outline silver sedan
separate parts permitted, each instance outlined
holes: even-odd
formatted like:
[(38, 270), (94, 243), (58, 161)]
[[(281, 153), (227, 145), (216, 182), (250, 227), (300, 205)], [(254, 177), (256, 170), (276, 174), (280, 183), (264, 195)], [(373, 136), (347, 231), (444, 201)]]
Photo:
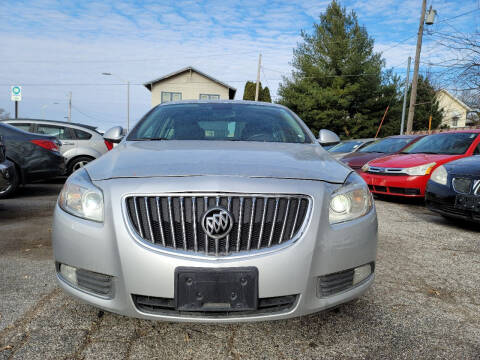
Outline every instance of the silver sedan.
[[(99, 308), (128, 316), (171, 321), (212, 322), (231, 322), (284, 319), (324, 310), (359, 297), (373, 284), (377, 243), (377, 219), (372, 197), (364, 181), (351, 169), (333, 159), (318, 143), (335, 142), (335, 134), (321, 129), (318, 141), (294, 113), (282, 106), (256, 102), (189, 102), (164, 103), (150, 111), (114, 150), (72, 174), (61, 191), (55, 211), (53, 227), (53, 247), (59, 284), (68, 293)], [(120, 141), (121, 129), (113, 129), (104, 135), (113, 141)]]

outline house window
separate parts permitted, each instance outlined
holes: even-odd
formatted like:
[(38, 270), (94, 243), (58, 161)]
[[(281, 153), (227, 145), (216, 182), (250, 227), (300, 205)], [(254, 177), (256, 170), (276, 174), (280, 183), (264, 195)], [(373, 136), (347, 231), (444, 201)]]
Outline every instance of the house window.
[(220, 95), (216, 94), (200, 94), (199, 100), (218, 100), (220, 99)]
[(452, 127), (458, 127), (458, 117), (456, 116), (452, 118)]
[(161, 97), (161, 102), (163, 103), (171, 101), (177, 101), (182, 100), (182, 93), (180, 92), (163, 92), (162, 90)]

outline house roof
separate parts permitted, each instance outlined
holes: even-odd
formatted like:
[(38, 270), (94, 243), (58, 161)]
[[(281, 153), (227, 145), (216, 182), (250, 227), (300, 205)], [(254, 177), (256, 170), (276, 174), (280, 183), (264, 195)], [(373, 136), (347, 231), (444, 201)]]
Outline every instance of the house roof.
[(451, 98), (456, 102), (466, 109), (466, 111), (472, 111), (472, 108), (471, 108), (459, 99), (453, 95), (445, 89), (442, 89), (438, 91), (437, 94), (442, 92), (444, 93)]
[(143, 84), (147, 89), (151, 91), (152, 87), (152, 85), (156, 83), (167, 79), (183, 73), (188, 71), (192, 71), (197, 73), (229, 89), (229, 94), (231, 94), (230, 98), (233, 99), (234, 96), (236, 92), (236, 88), (233, 87), (217, 79), (216, 79), (209, 75), (191, 66), (189, 66), (168, 74), (153, 80), (147, 82)]

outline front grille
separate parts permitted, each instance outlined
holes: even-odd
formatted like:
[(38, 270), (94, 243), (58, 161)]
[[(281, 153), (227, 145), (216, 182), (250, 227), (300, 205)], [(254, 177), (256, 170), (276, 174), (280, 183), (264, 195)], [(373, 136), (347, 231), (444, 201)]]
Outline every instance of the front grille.
[[(275, 196), (267, 195), (201, 194), (200, 195), (142, 196), (130, 196), (126, 198), (127, 215), (137, 234), (144, 240), (161, 247), (218, 256), (223, 256), (244, 251), (250, 251), (258, 249), (268, 248), (294, 240), (306, 221), (310, 204), (309, 197), (302, 195), (287, 195)], [(233, 226), (227, 236), (219, 239), (210, 238), (204, 231), (201, 223), (204, 212), (214, 207), (221, 207), (228, 210), (232, 216)]]
[(390, 187), (374, 185), (369, 185), (369, 189), (373, 192), (389, 193), (393, 194), (410, 195), (420, 195), (420, 189), (416, 188), (408, 188), (394, 187)]
[(175, 307), (175, 300), (172, 298), (166, 298), (147, 296), (137, 295), (133, 294), (132, 298), (135, 305), (138, 310), (143, 312), (160, 315), (183, 315), (209, 317), (229, 317), (248, 316), (285, 312), (293, 308), (299, 295), (293, 295), (265, 298), (258, 298), (258, 306), (256, 310), (240, 311), (234, 311), (230, 312), (226, 311), (217, 312), (193, 311), (178, 311)]

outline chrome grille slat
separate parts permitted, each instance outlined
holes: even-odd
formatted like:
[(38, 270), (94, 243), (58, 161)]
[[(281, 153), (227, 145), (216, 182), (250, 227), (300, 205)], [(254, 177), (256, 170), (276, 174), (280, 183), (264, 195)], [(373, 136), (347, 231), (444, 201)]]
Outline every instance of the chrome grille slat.
[(159, 229), (163, 246), (166, 246), (165, 239), (165, 237), (163, 227), (163, 222), (160, 210), (161, 209), (159, 201), (160, 201), (160, 199), (157, 195), (157, 197), (155, 197), (157, 210), (157, 214), (159, 226)]
[(146, 197), (144, 198), (144, 202), (146, 209), (146, 215), (147, 219), (148, 227), (149, 232), (151, 241), (154, 243), (155, 243), (155, 239), (152, 226), (150, 212), (148, 204), (148, 197)]
[(238, 227), (237, 237), (236, 250), (238, 252), (240, 251), (241, 239), (241, 234), (243, 218), (243, 212), (244, 198), (240, 196), (239, 216)]
[(285, 230), (288, 218), (290, 203), (290, 198), (288, 198), (286, 208), (286, 212), (285, 214), (283, 223), (280, 236), (278, 242), (278, 244), (280, 244), (282, 243)]
[(172, 238), (173, 248), (177, 249), (176, 248), (175, 229), (174, 226), (174, 220), (172, 216), (172, 198), (170, 197), (167, 198), (168, 203), (168, 207), (170, 224), (171, 231), (172, 235)]
[(134, 206), (136, 218), (138, 226), (138, 229), (141, 237), (143, 238), (143, 232), (142, 225), (140, 221), (140, 216), (137, 203), (137, 199), (135, 197), (134, 202)]
[(262, 216), (261, 225), (259, 236), (258, 240), (257, 249), (260, 249), (262, 240), (265, 222), (266, 212), (267, 212), (268, 198), (264, 197), (264, 203)]
[[(226, 238), (226, 254), (228, 254), (230, 249), (229, 250), (230, 240), (230, 234), (228, 234)], [(227, 210), (230, 211), (231, 211), (231, 198), (229, 195), (227, 202)]]
[(250, 250), (251, 244), (252, 233), (253, 229), (255, 213), (256, 198), (254, 196), (252, 199), (252, 204), (250, 218), (249, 230), (248, 234), (247, 245), (247, 250)]
[(180, 197), (180, 206), (181, 224), (182, 228), (183, 246), (184, 250), (187, 250), (187, 243), (185, 227), (185, 223), (184, 204), (184, 197)]
[(291, 234), (290, 236), (292, 237), (294, 233), (295, 229), (299, 214), (301, 204), (301, 200), (299, 198), (297, 208), (293, 224)]
[[(193, 254), (197, 253), (217, 257), (255, 251), (270, 248), (292, 242), (298, 239), (305, 226), (311, 210), (311, 199), (304, 195), (233, 194), (209, 193), (185, 193), (177, 194), (172, 193), (161, 195), (132, 195), (125, 198), (125, 214), (132, 230), (138, 238), (157, 247)], [(232, 229), (228, 235), (215, 239), (208, 236), (205, 232), (202, 223), (206, 211), (210, 211), (215, 207), (225, 208), (231, 214)]]
[(197, 230), (196, 209), (196, 197), (192, 197), (192, 219), (193, 227), (194, 247), (194, 251), (198, 253), (198, 249)]
[(272, 227), (270, 233), (268, 244), (268, 247), (270, 247), (272, 243), (275, 230), (275, 226), (278, 213), (279, 198), (276, 198), (275, 201), (275, 208), (272, 223)]

